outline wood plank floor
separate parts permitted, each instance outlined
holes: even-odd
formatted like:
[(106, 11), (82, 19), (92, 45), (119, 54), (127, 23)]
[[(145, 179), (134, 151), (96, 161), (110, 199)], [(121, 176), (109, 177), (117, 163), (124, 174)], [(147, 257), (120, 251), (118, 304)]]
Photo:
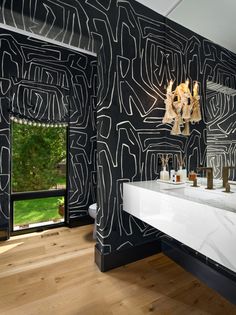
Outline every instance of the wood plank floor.
[(147, 314), (170, 315), (195, 315), (200, 314), (227, 315), (236, 314), (236, 307), (231, 304), (212, 290), (208, 288), (178, 266), (162, 254), (156, 255), (135, 263), (121, 267), (106, 273), (101, 273), (94, 263), (94, 242), (92, 238), (92, 226), (71, 229), (61, 228), (40, 233), (35, 233), (11, 238), (9, 241), (0, 243), (0, 315), (52, 315), (139, 315)]

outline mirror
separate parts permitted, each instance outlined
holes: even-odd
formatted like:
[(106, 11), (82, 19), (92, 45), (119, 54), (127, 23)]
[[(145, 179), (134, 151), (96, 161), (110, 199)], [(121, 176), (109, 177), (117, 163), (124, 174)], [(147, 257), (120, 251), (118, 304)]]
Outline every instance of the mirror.
[[(236, 90), (207, 80), (206, 101), (206, 115), (207, 133), (206, 137), (207, 147), (207, 165), (214, 168), (214, 178), (222, 178), (222, 166), (235, 166), (236, 156)], [(229, 180), (236, 180), (236, 169), (230, 170)]]

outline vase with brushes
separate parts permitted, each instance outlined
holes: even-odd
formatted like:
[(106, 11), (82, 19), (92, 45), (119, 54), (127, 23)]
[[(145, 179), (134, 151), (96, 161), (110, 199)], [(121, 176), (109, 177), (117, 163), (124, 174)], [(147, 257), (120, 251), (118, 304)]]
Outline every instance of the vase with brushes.
[(169, 159), (169, 155), (167, 154), (162, 154), (161, 157), (162, 169), (160, 173), (160, 179), (163, 180), (168, 181), (170, 180), (169, 173), (167, 170), (168, 163)]

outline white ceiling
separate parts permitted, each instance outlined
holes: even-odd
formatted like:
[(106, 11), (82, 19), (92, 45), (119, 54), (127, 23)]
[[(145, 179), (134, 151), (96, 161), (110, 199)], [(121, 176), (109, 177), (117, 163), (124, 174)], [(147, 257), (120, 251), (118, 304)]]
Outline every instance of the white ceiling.
[(236, 17), (236, 0), (224, 0), (226, 1), (218, 0), (137, 0), (137, 1), (159, 13), (180, 24), (210, 40), (236, 53), (236, 25), (235, 21)]

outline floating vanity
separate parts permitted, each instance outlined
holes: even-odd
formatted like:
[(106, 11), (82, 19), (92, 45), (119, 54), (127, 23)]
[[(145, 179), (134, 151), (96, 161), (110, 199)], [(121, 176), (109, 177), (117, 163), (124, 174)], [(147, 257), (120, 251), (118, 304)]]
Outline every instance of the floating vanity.
[[(233, 296), (229, 297), (221, 291), (222, 288), (218, 289), (219, 292), (226, 296), (235, 303), (236, 299), (235, 283), (236, 265), (236, 185), (231, 185), (231, 193), (224, 193), (222, 186), (212, 190), (208, 190), (203, 186), (197, 187), (191, 187), (191, 184), (186, 184), (174, 185), (167, 183), (162, 183), (155, 181), (145, 181), (141, 182), (125, 183), (123, 193), (123, 207), (125, 211), (161, 231), (181, 244), (185, 245), (198, 254), (206, 257), (205, 262), (210, 258), (216, 266), (221, 265), (226, 276), (234, 282), (230, 283), (226, 282), (227, 290), (234, 288)], [(220, 274), (220, 286), (223, 286)]]

